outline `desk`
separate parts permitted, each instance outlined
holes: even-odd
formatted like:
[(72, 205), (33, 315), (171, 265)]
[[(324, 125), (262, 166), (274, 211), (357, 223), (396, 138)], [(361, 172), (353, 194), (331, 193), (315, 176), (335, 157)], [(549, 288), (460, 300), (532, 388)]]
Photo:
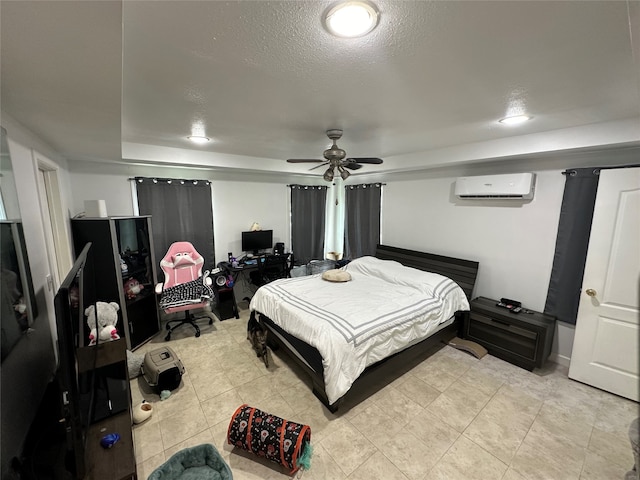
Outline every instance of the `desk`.
[(229, 262), (220, 262), (217, 266), (223, 270), (227, 274), (232, 276), (234, 283), (234, 293), (236, 293), (236, 298), (241, 298), (249, 301), (259, 286), (252, 282), (250, 278), (250, 274), (259, 270), (261, 266), (257, 262), (267, 262), (266, 268), (273, 267), (273, 264), (269, 265), (272, 262), (279, 263), (284, 266), (284, 276), (289, 278), (292, 259), (292, 254), (288, 253), (281, 255), (269, 255), (255, 256), (247, 260), (254, 261), (256, 263), (241, 263), (236, 267), (232, 266)]
[(240, 298), (249, 301), (257, 288), (253, 285), (251, 283), (248, 276), (251, 271), (257, 271), (258, 267), (257, 264), (253, 265), (242, 265), (234, 268), (229, 262), (221, 262), (216, 265), (226, 274), (229, 275), (233, 278), (234, 285), (232, 289), (234, 295), (234, 299)]

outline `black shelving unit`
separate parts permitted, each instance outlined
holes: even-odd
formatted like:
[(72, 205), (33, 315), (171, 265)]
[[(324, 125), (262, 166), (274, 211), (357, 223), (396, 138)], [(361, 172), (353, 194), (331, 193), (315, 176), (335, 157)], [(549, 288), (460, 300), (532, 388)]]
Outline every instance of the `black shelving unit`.
[[(150, 216), (134, 216), (128, 217), (84, 218), (71, 220), (75, 252), (80, 252), (87, 242), (93, 242), (92, 252), (95, 271), (97, 300), (108, 302), (115, 301), (120, 305), (121, 321), (117, 326), (118, 330), (126, 339), (127, 348), (134, 350), (159, 332), (160, 328), (157, 300), (154, 290), (157, 279), (157, 267), (154, 252)], [(128, 294), (125, 283), (131, 280), (137, 282), (140, 288), (139, 292)]]

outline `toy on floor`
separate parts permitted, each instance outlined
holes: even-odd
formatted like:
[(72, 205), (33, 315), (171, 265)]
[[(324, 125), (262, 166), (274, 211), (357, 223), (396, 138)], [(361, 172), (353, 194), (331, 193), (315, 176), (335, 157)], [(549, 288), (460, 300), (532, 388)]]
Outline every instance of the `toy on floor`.
[(230, 445), (247, 450), (259, 456), (279, 464), (289, 469), (291, 475), (295, 474), (300, 468), (309, 469), (312, 450), (310, 445), (311, 431), (309, 426), (289, 421), (244, 404), (239, 407), (232, 417), (228, 429), (227, 440)]
[(487, 349), (481, 345), (475, 342), (468, 340), (462, 339), (458, 337), (455, 337), (449, 341), (447, 344), (459, 350), (469, 353), (479, 359), (480, 359), (488, 353)]
[(94, 345), (98, 342), (105, 342), (120, 339), (119, 335), (115, 326), (118, 320), (118, 312), (120, 308), (116, 302), (99, 302), (94, 305), (87, 307), (84, 312), (87, 317), (87, 323), (90, 329), (89, 339), (90, 341), (89, 346)]

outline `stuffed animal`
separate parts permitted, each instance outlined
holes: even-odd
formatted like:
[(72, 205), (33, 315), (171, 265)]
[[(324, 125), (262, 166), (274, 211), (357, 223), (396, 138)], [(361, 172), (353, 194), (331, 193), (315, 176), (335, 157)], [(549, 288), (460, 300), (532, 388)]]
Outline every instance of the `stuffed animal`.
[(87, 323), (90, 329), (89, 341), (89, 345), (95, 345), (99, 336), (99, 341), (103, 342), (120, 339), (119, 335), (115, 326), (118, 320), (118, 312), (120, 308), (116, 302), (110, 302), (108, 303), (99, 301), (94, 305), (87, 307), (84, 312), (87, 317)]
[(124, 290), (129, 300), (134, 299), (141, 291), (144, 287), (144, 285), (140, 284), (136, 278), (130, 278), (125, 282), (124, 286)]

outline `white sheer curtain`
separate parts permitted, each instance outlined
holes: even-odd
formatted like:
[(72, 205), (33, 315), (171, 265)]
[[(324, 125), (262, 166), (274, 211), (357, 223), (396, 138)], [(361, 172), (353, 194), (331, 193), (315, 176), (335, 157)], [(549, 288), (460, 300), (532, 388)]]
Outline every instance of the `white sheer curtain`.
[(333, 181), (327, 192), (325, 220), (325, 231), (324, 254), (324, 259), (338, 260), (342, 259), (344, 252), (344, 237), (345, 215), (345, 193), (344, 182), (341, 177), (336, 177)]

